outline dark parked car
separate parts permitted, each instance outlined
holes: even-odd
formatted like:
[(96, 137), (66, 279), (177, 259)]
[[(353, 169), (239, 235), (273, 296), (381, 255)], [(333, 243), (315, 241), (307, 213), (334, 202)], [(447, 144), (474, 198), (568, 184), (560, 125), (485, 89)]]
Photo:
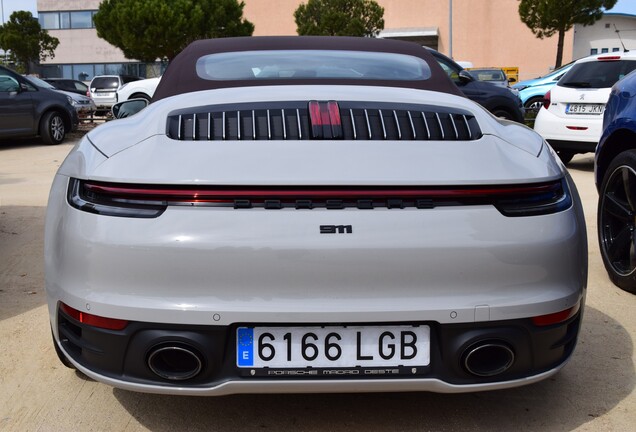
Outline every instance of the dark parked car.
[(87, 96), (88, 90), (88, 85), (78, 80), (59, 78), (46, 78), (43, 80), (52, 85), (56, 88), (60, 90), (76, 93), (83, 96)]
[(636, 154), (636, 71), (628, 75), (613, 86), (605, 109), (603, 121), (603, 133), (596, 149), (595, 164), (595, 181), (600, 195), (597, 216), (598, 235), (601, 254), (606, 269), (612, 282), (622, 289), (632, 293), (636, 293)]
[(45, 144), (58, 144), (62, 142), (68, 132), (75, 129), (78, 124), (78, 116), (69, 96), (60, 93), (52, 90), (36, 87), (20, 75), (0, 65), (0, 138), (6, 138), (40, 136)]
[(483, 106), (495, 116), (523, 123), (524, 119), (524, 111), (519, 97), (506, 88), (498, 87), (490, 83), (477, 80), (473, 75), (451, 59), (436, 51), (428, 48), (440, 65), (458, 87), (463, 92), (465, 96)]

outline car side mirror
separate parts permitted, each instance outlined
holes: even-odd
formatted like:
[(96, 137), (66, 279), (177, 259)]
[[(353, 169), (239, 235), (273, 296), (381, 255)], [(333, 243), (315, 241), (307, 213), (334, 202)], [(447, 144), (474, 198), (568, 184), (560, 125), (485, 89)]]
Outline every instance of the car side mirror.
[(114, 118), (117, 119), (128, 117), (133, 115), (144, 109), (148, 105), (148, 101), (144, 99), (131, 99), (131, 100), (120, 102), (114, 105), (111, 110)]
[(517, 79), (513, 77), (509, 77), (511, 78), (508, 78), (508, 82), (511, 83), (516, 83), (517, 81)]
[(466, 84), (470, 82), (473, 82), (475, 79), (469, 72), (465, 70), (461, 70), (458, 75), (459, 76), (459, 80), (462, 84)]

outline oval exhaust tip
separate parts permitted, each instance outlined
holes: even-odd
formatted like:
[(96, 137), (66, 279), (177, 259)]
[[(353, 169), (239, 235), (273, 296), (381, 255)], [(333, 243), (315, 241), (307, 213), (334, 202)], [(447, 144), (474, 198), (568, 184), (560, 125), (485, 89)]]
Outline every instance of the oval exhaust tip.
[(473, 345), (464, 352), (464, 367), (471, 374), (482, 377), (491, 377), (502, 373), (509, 369), (514, 362), (515, 356), (511, 348), (506, 344), (502, 342), (481, 342)]
[(193, 378), (199, 374), (203, 366), (202, 358), (192, 349), (180, 346), (163, 345), (163, 346), (152, 349), (148, 357), (147, 363), (152, 372), (164, 379), (175, 381), (181, 381)]

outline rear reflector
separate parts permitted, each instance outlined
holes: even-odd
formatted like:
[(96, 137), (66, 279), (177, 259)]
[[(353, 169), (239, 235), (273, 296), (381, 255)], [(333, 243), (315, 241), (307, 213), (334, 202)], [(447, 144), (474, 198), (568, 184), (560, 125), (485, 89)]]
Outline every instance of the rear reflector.
[(616, 61), (621, 59), (621, 56), (604, 56), (602, 57), (598, 57), (597, 60), (600, 61)]
[(95, 327), (111, 330), (123, 330), (128, 325), (128, 321), (103, 317), (98, 316), (79, 311), (65, 304), (60, 302), (60, 309), (67, 315), (83, 324)]
[(547, 326), (560, 323), (566, 321), (577, 314), (580, 308), (580, 303), (577, 303), (576, 305), (568, 309), (558, 312), (550, 314), (534, 317), (532, 317), (532, 321), (534, 325), (539, 326)]

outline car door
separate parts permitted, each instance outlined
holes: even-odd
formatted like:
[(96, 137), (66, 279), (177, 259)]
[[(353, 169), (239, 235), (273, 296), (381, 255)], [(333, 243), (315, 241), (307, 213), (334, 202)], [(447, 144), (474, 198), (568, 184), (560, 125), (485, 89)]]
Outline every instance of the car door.
[(3, 69), (0, 69), (0, 136), (4, 137), (34, 134), (36, 128), (34, 122), (34, 108), (31, 94), (26, 87), (23, 87), (18, 77)]

